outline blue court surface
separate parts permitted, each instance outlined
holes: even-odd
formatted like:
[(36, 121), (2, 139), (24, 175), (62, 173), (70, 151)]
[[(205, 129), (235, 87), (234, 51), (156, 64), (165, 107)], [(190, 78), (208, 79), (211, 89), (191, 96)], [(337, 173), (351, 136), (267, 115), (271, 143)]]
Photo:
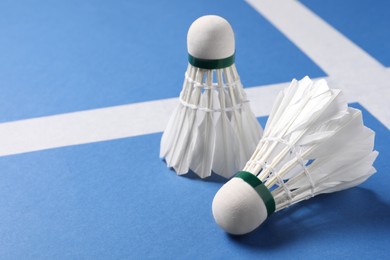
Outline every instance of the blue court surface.
[[(390, 4), (387, 0), (369, 1), (304, 0), (164, 1), (91, 1), (6, 1), (0, 3), (0, 259), (249, 259), (253, 258), (286, 259), (390, 259), (390, 253), (390, 87)], [(216, 176), (202, 180), (192, 175), (178, 176), (159, 158), (159, 144), (163, 130), (180, 92), (187, 63), (186, 36), (190, 24), (197, 18), (207, 14), (215, 14), (225, 17), (236, 32), (236, 65), (254, 111), (263, 127), (277, 92), (293, 78), (326, 78), (331, 86), (343, 89), (350, 105), (363, 111), (365, 124), (376, 131), (376, 149), (380, 152), (375, 164), (377, 173), (358, 187), (337, 193), (319, 196), (286, 209), (273, 215), (256, 231), (241, 237), (227, 235), (214, 222), (211, 211), (213, 196), (226, 180)]]

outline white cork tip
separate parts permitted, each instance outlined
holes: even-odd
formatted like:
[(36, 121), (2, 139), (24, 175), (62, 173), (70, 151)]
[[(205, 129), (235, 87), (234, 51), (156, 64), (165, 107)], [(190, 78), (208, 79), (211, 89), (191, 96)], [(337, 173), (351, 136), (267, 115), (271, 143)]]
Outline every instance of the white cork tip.
[(214, 15), (206, 15), (208, 16), (203, 16), (194, 21), (190, 27), (187, 36), (187, 41), (188, 53), (194, 57), (199, 59), (214, 60), (223, 59), (232, 56), (235, 51), (235, 43), (233, 30), (229, 23), (222, 17)]
[(253, 187), (240, 178), (233, 178), (222, 186), (215, 196), (212, 205), (212, 210), (214, 218), (217, 224), (228, 233), (236, 235), (240, 235), (248, 233), (254, 230), (263, 222), (264, 222), (268, 215), (266, 207), (263, 201)]

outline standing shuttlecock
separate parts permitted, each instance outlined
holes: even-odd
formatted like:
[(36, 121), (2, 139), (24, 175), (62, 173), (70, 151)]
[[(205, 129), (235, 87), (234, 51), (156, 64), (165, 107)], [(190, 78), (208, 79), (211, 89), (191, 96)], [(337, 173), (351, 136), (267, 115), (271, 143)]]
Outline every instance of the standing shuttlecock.
[(168, 166), (173, 168), (179, 174), (184, 174), (191, 170), (202, 178), (210, 176), (212, 171), (220, 175), (228, 178), (242, 168), (253, 152), (261, 136), (262, 130), (257, 120), (251, 110), (234, 64), (235, 48), (234, 33), (229, 23), (219, 16), (209, 15), (201, 17), (194, 22), (189, 29), (187, 39), (189, 62), (180, 96), (180, 103), (173, 113), (163, 134), (161, 144), (160, 157), (165, 159)]
[(269, 118), (262, 137), (254, 153), (241, 172), (223, 186), (214, 197), (212, 208), (214, 217), (218, 225), (230, 234), (244, 234), (256, 229), (272, 212), (280, 210), (298, 202), (312, 197), (322, 193), (328, 193), (346, 189), (360, 184), (376, 171), (372, 165), (378, 153), (373, 150), (375, 133), (370, 129), (364, 126), (361, 111), (348, 107), (341, 94), (341, 90), (329, 88), (324, 80), (313, 82), (307, 77), (299, 81), (293, 80), (290, 86), (279, 94)]

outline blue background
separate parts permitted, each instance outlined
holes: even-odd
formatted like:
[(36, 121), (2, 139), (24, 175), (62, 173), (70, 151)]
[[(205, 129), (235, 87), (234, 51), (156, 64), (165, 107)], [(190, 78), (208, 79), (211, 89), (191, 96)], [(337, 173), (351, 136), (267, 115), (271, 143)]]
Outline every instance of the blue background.
[[(174, 258), (179, 259), (202, 258), (340, 258), (344, 257), (382, 259), (390, 257), (390, 196), (388, 190), (390, 166), (390, 132), (359, 104), (354, 102), (353, 106), (363, 110), (365, 123), (376, 132), (376, 149), (381, 153), (375, 163), (378, 173), (357, 188), (329, 195), (321, 195), (273, 215), (260, 229), (246, 236), (236, 237), (225, 234), (214, 222), (211, 212), (212, 197), (226, 180), (215, 176), (202, 181), (191, 174), (179, 178), (158, 157), (161, 133), (15, 155), (0, 157), (0, 259), (63, 259)], [(235, 30), (237, 54), (236, 63), (244, 85), (249, 87), (290, 81), (293, 78), (326, 76), (322, 70), (263, 17), (243, 1), (186, 1), (0, 1), (0, 121), (3, 122), (102, 107), (175, 97), (179, 95), (186, 66), (186, 33), (193, 20), (204, 14), (218, 14), (228, 19)], [(370, 6), (367, 1), (318, 1), (304, 0), (305, 4), (383, 64), (389, 66), (389, 16), (383, 13), (390, 6), (384, 1)], [(267, 118), (258, 118), (264, 127)]]
[(209, 1), (205, 0), (196, 2), (180, 1), (71, 1), (10, 1), (0, 2), (0, 31), (1, 35), (0, 52), (2, 56), (0, 64), (0, 74), (1, 94), (0, 111), (8, 111), (0, 115), (0, 121), (8, 121), (20, 119), (136, 102), (174, 97), (178, 96), (187, 64), (186, 37), (188, 28), (195, 19), (206, 14), (219, 14), (230, 21), (236, 32), (237, 66), (245, 87), (291, 81), (292, 77), (301, 78), (307, 74), (314, 78), (325, 74), (278, 31), (244, 1)]

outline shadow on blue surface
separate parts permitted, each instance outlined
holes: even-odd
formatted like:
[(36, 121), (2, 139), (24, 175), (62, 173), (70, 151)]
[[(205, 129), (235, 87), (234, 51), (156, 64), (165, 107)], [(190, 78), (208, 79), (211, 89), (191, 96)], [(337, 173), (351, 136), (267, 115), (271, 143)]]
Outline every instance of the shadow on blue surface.
[[(390, 206), (379, 198), (375, 192), (364, 188), (359, 187), (350, 190), (332, 194), (321, 195), (310, 200), (302, 202), (280, 212), (275, 213), (260, 227), (248, 235), (242, 236), (237, 236), (229, 235), (230, 239), (235, 242), (249, 247), (258, 248), (262, 250), (279, 248), (287, 244), (294, 243), (299, 240), (311, 240), (317, 235), (322, 236), (326, 233), (330, 233), (330, 236), (339, 236), (345, 232), (358, 234), (363, 231), (378, 235), (377, 239), (381, 238), (381, 234), (385, 237), (390, 231)], [(351, 200), (356, 202), (351, 204)]]
[[(179, 176), (181, 176), (195, 181), (211, 182), (220, 183), (224, 183), (228, 181), (228, 179), (216, 174), (213, 172), (210, 176), (203, 179), (200, 178), (196, 173), (191, 170), (187, 173)], [(170, 168), (170, 172), (171, 171), (175, 174), (177, 174), (173, 168)], [(163, 160), (164, 163), (167, 163), (165, 162), (167, 161)]]

